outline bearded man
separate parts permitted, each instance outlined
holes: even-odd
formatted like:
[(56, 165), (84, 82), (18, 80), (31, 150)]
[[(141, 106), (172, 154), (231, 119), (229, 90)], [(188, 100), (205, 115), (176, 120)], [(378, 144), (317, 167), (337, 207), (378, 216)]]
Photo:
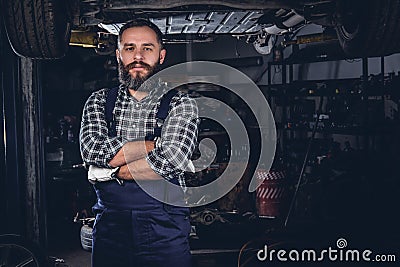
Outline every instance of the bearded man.
[(156, 141), (144, 141), (145, 137), (153, 135), (158, 122), (156, 115), (163, 95), (167, 89), (165, 83), (154, 76), (164, 62), (166, 53), (162, 40), (162, 34), (156, 25), (146, 20), (138, 19), (127, 23), (120, 29), (116, 53), (120, 83), (112, 113), (115, 135), (110, 135), (111, 130), (105, 117), (108, 89), (102, 89), (93, 93), (88, 99), (84, 107), (80, 132), (80, 147), (83, 160), (89, 167), (89, 181), (93, 183), (97, 196), (97, 202), (93, 208), (96, 218), (93, 230), (92, 266), (97, 267), (106, 266), (110, 267), (145, 266), (177, 266), (184, 267), (191, 266), (191, 259), (189, 243), (190, 224), (188, 208), (170, 205), (154, 198), (139, 185), (146, 182), (151, 187), (152, 183), (163, 180), (174, 182), (184, 191), (185, 185), (183, 166), (191, 164), (190, 158), (196, 146), (199, 119), (196, 103), (186, 93), (178, 92), (170, 99), (168, 117), (163, 124), (161, 136)]

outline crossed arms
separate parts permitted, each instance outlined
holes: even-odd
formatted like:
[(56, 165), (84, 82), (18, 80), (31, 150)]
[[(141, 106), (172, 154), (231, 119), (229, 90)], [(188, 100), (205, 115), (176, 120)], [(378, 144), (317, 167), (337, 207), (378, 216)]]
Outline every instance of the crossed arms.
[(114, 168), (116, 167), (120, 167), (116, 174), (117, 177), (126, 180), (138, 179), (139, 180), (147, 180), (162, 179), (162, 177), (153, 170), (150, 166), (145, 158), (149, 152), (154, 149), (154, 141), (133, 141), (125, 144), (109, 162), (109, 166)]
[(86, 164), (107, 169), (119, 167), (119, 171), (115, 174), (122, 179), (142, 179), (151, 180), (164, 178), (169, 179), (182, 172), (191, 163), (190, 158), (195, 148), (197, 140), (198, 118), (198, 113), (197, 106), (194, 100), (186, 96), (181, 97), (171, 102), (171, 109), (168, 117), (164, 124), (162, 134), (156, 148), (152, 141), (132, 141), (120, 135), (113, 137), (108, 137), (108, 131), (107, 124), (104, 117), (105, 96), (105, 91), (101, 90), (92, 94), (86, 102), (82, 118), (80, 134), (80, 146), (82, 158)]

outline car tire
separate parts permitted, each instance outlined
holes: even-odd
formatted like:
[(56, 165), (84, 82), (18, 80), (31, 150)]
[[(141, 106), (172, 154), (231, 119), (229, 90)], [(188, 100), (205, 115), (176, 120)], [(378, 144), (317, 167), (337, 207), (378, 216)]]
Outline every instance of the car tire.
[(377, 56), (387, 55), (399, 52), (400, 44), (400, 0), (360, 0), (354, 1), (344, 0), (338, 2), (338, 17), (340, 22), (336, 29), (337, 35), (340, 43), (346, 54), (356, 57)]
[(82, 248), (87, 251), (91, 251), (92, 249), (92, 238), (93, 240), (92, 234), (93, 228), (87, 225), (83, 225), (81, 228), (80, 232), (80, 236), (81, 244)]
[(31, 260), (30, 261), (28, 266), (35, 267), (47, 266), (47, 257), (41, 247), (40, 247), (35, 243), (26, 239), (22, 236), (11, 234), (7, 234), (3, 235), (0, 235), (0, 266), (27, 266), (27, 259)]
[(71, 26), (68, 9), (68, 1), (50, 0), (3, 0), (3, 14), (7, 33), (11, 46), (16, 54), (23, 57), (41, 59), (54, 59), (63, 57), (67, 52), (71, 31)]

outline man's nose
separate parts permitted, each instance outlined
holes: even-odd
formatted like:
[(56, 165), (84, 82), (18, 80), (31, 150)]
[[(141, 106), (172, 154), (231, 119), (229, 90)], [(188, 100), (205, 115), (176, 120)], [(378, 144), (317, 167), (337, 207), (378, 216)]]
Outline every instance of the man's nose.
[(140, 50), (136, 50), (134, 54), (134, 60), (143, 60), (143, 55), (141, 51)]

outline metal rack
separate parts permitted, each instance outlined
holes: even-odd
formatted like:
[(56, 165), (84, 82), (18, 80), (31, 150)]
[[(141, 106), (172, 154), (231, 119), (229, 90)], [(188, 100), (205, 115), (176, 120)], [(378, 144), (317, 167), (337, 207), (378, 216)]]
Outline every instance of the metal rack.
[[(297, 153), (297, 166), (292, 173), (298, 178), (295, 188), (297, 194), (298, 188), (305, 185), (313, 179), (318, 182), (321, 177), (317, 179), (309, 173), (319, 175), (320, 165), (315, 168), (319, 160), (330, 156), (324, 155), (318, 159), (311, 159), (316, 155), (309, 151), (313, 144), (314, 130), (320, 137), (317, 141), (317, 146), (323, 146), (328, 144), (324, 140), (333, 140), (333, 136), (354, 136), (362, 149), (360, 154), (365, 153), (365, 158), (369, 157), (374, 151), (373, 141), (376, 136), (381, 136), (392, 134), (390, 127), (386, 125), (384, 109), (384, 91), (388, 78), (385, 74), (385, 57), (380, 57), (380, 72), (377, 76), (370, 75), (368, 58), (361, 58), (362, 73), (360, 77), (345, 79), (307, 80), (294, 80), (294, 66), (307, 63), (324, 62), (347, 59), (343, 56), (328, 57), (318, 57), (303, 59), (296, 55), (300, 50), (295, 46), (291, 55), (286, 58), (282, 57), (278, 60), (268, 63), (267, 75), (268, 79), (267, 94), (272, 102), (278, 102), (282, 109), (281, 120), (278, 125), (279, 146), (288, 163), (287, 155)], [(322, 115), (327, 115), (317, 108), (323, 100), (336, 97), (356, 97), (358, 105), (359, 123), (356, 127), (325, 127)], [(293, 106), (296, 100), (310, 99), (314, 100), (313, 110), (307, 109), (309, 123), (307, 127), (303, 124), (293, 125)], [(357, 92), (352, 95), (349, 91), (337, 92), (331, 90), (336, 84), (349, 87), (356, 84)], [(272, 71), (276, 66), (280, 66), (281, 80), (278, 84), (273, 83)], [(371, 110), (376, 107), (372, 116), (382, 118), (381, 128), (371, 123)], [(296, 196), (294, 196), (292, 205), (296, 209), (308, 209), (295, 202)], [(361, 179), (371, 180), (366, 171), (360, 174)], [(300, 140), (303, 144), (303, 148), (296, 148), (294, 141)], [(371, 93), (371, 86), (380, 88)], [(303, 152), (293, 153), (295, 149), (299, 149)], [(355, 184), (362, 180), (353, 179)], [(300, 90), (308, 87), (314, 90)], [(306, 142), (310, 142), (307, 149)], [(282, 50), (279, 55), (284, 55)], [(306, 116), (307, 114), (300, 114)]]

